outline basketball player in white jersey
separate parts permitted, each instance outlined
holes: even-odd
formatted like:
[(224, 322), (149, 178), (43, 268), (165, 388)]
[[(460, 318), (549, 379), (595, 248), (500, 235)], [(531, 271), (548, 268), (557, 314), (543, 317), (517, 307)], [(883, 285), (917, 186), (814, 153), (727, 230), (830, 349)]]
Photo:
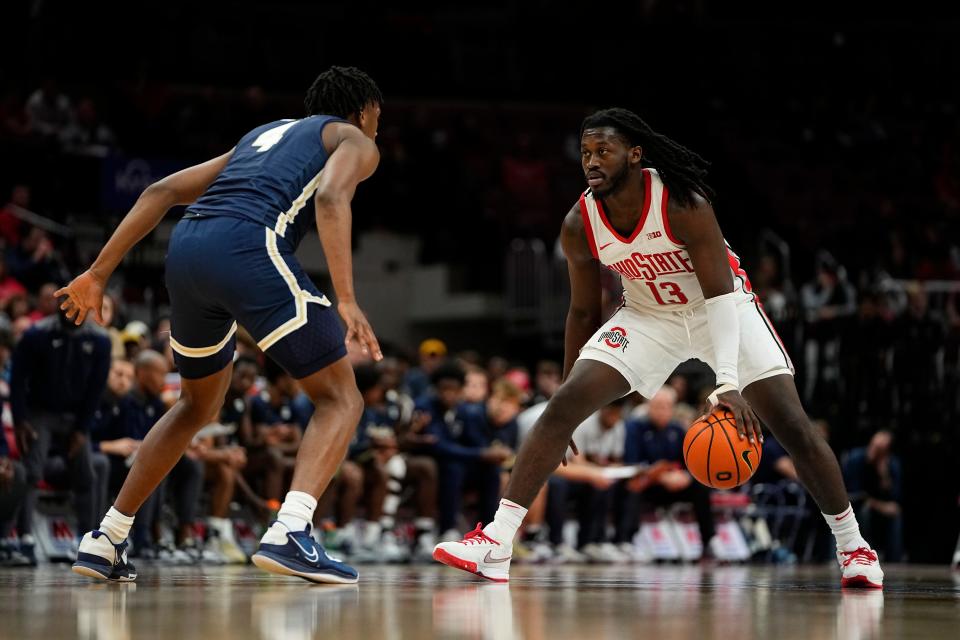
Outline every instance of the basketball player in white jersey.
[[(576, 426), (599, 408), (635, 390), (650, 398), (679, 363), (695, 357), (711, 365), (718, 383), (710, 401), (734, 412), (741, 438), (762, 439), (759, 416), (791, 455), (803, 484), (813, 496), (835, 536), (843, 586), (882, 588), (883, 575), (876, 554), (861, 536), (833, 451), (811, 426), (797, 394), (791, 361), (759, 302), (738, 259), (725, 242), (710, 203), (713, 192), (704, 182), (707, 164), (700, 156), (651, 129), (638, 115), (623, 109), (606, 109), (586, 118), (581, 129), (582, 167), (589, 187), (565, 217), (560, 238), (567, 258), (571, 284), (571, 301), (566, 323), (564, 381), (521, 448), (504, 497), (492, 523), (476, 529), (460, 541), (438, 544), (433, 554), (436, 560), (498, 582), (508, 581), (513, 538), (538, 490), (561, 462)], [(601, 327), (601, 269), (605, 267), (622, 275), (624, 297), (622, 307)]]

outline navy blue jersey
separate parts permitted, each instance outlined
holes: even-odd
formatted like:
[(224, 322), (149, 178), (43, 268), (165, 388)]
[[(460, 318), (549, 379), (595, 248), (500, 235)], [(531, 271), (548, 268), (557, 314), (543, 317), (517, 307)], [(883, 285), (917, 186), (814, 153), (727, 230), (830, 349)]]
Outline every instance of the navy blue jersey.
[(189, 207), (185, 217), (198, 215), (235, 217), (249, 220), (273, 230), (295, 249), (307, 230), (313, 226), (314, 212), (313, 196), (319, 182), (319, 175), (328, 158), (321, 136), (324, 125), (343, 119), (322, 115), (316, 115), (299, 120), (281, 120), (258, 127), (247, 134), (239, 141), (227, 165), (202, 197)]

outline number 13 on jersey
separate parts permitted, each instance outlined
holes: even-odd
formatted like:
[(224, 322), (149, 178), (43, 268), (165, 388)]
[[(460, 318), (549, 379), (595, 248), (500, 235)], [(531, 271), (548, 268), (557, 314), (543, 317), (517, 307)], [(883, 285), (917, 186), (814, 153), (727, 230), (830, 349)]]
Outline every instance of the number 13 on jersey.
[(659, 305), (685, 304), (689, 301), (676, 282), (660, 282), (658, 286), (655, 282), (647, 281), (646, 284), (650, 290), (654, 298)]

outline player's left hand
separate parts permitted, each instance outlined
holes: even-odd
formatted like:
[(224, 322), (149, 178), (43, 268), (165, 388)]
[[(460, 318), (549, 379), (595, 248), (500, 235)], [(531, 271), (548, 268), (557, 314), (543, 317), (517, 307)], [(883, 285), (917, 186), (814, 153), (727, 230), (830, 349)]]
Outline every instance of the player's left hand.
[(358, 341), (364, 354), (370, 355), (376, 361), (381, 361), (383, 357), (379, 343), (367, 319), (356, 303), (342, 300), (338, 305), (338, 310), (346, 325), (346, 337), (345, 342), (348, 346), (352, 340)]
[(66, 286), (55, 292), (55, 297), (67, 296), (60, 306), (67, 318), (79, 326), (84, 322), (88, 312), (92, 312), (95, 319), (101, 326), (105, 325), (101, 314), (105, 282), (91, 272), (87, 270)]
[[(577, 445), (572, 438), (569, 442), (569, 447), (572, 452), (574, 457), (579, 456), (579, 451)], [(565, 449), (563, 457), (561, 461), (562, 466), (568, 466), (568, 461)]]
[(746, 400), (736, 389), (717, 395), (718, 405), (726, 408), (734, 413), (738, 432), (741, 440), (746, 436), (750, 442), (763, 442), (763, 436), (760, 421)]

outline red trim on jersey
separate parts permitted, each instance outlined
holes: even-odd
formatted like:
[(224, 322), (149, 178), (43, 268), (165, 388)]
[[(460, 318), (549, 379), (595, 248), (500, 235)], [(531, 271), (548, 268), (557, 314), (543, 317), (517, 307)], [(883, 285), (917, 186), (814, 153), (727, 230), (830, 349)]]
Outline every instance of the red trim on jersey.
[(599, 199), (595, 199), (601, 219), (604, 224), (617, 240), (623, 243), (628, 244), (632, 243), (639, 234), (643, 227), (649, 211), (651, 200), (651, 174), (647, 169), (643, 169), (644, 185), (645, 189), (644, 202), (640, 219), (637, 225), (629, 238), (623, 237), (612, 225), (609, 221), (606, 215), (601, 202)]
[(585, 199), (586, 195), (585, 193), (580, 196), (580, 201), (581, 213), (584, 224), (586, 237), (594, 258), (599, 259), (597, 247), (591, 223), (589, 218), (587, 205)]
[(669, 222), (667, 208), (668, 210), (668, 188), (664, 183), (662, 186), (662, 198), (661, 207), (662, 225), (666, 234), (670, 241), (679, 246), (686, 246), (673, 235)]
[(743, 283), (743, 290), (753, 295), (757, 299), (759, 298), (752, 290), (752, 286), (746, 273), (741, 266), (739, 257), (727, 246), (728, 263), (735, 276), (740, 278)]

